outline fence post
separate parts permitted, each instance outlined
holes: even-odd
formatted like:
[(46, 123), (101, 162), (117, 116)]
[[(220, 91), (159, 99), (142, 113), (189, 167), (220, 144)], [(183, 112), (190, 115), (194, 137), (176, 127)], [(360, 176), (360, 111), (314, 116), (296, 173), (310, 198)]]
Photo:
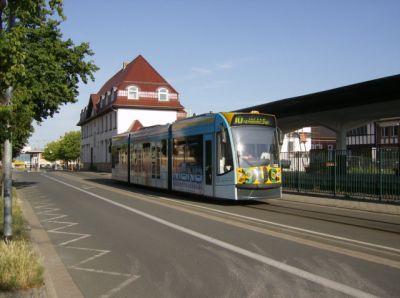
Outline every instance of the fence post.
[(295, 152), (294, 151), (295, 161), (296, 159), (297, 177), (297, 191), (300, 192), (300, 164), (299, 155)]
[(377, 149), (379, 150), (379, 201), (383, 200), (382, 199), (383, 194), (382, 189), (383, 183), (382, 178), (382, 148)]
[(335, 150), (333, 151), (334, 157), (334, 193), (333, 193), (335, 198), (336, 197), (337, 179), (337, 157), (336, 159), (337, 155), (337, 150)]

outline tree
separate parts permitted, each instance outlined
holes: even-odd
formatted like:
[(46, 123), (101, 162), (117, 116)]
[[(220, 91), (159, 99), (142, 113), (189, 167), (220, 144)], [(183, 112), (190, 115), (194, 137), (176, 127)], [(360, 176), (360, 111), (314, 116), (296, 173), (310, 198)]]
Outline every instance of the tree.
[(45, 146), (43, 154), (43, 158), (47, 160), (47, 161), (54, 162), (59, 159), (60, 142), (58, 141), (54, 141), (49, 143)]
[(80, 143), (81, 135), (80, 131), (73, 131), (65, 134), (63, 138), (58, 142), (60, 142), (59, 149), (59, 159), (61, 159), (67, 162), (67, 164), (71, 161), (77, 160), (79, 158), (80, 154)]
[(76, 102), (79, 82), (87, 83), (88, 79), (94, 80), (93, 73), (99, 68), (91, 61), (86, 61), (87, 57), (93, 55), (88, 43), (74, 44), (71, 39), (64, 40), (61, 33), (59, 26), (65, 19), (62, 6), (63, 0), (0, 0), (0, 114), (2, 121), (0, 128), (0, 141), (4, 142), (3, 150), (4, 158), (4, 194), (5, 206), (4, 239), (10, 239), (12, 235), (11, 224), (11, 154), (13, 140), (20, 146), (25, 143), (32, 131), (32, 120), (42, 121), (58, 112), (61, 105)]
[(43, 157), (47, 160), (53, 162), (57, 160), (62, 160), (68, 164), (69, 162), (78, 160), (80, 156), (80, 145), (81, 135), (80, 131), (73, 131), (65, 133), (63, 137), (56, 141), (51, 142), (46, 145), (44, 150)]

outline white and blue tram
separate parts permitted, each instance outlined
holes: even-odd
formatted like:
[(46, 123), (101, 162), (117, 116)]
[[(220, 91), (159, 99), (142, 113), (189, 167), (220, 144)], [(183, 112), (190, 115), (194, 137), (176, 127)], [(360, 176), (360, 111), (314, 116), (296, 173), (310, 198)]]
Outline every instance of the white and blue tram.
[(210, 113), (180, 120), (170, 124), (143, 128), (136, 132), (123, 134), (115, 136), (112, 141), (112, 179), (127, 182), (132, 184), (141, 185), (217, 198), (239, 200), (277, 198), (281, 197), (281, 170), (279, 160), (279, 147), (281, 136), (276, 124), (275, 116), (256, 112), (248, 113), (229, 113)]

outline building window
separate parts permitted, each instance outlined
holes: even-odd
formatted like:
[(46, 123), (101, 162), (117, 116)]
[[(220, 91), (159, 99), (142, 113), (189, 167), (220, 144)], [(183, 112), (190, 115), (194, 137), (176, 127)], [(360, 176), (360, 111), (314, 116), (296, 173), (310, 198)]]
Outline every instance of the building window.
[(382, 127), (381, 130), (381, 136), (384, 137), (389, 137), (390, 132), (389, 134), (390, 127)]
[(138, 87), (134, 86), (130, 86), (128, 89), (128, 99), (138, 99), (139, 97), (139, 92)]
[(117, 95), (117, 87), (114, 86), (112, 89), (112, 95), (111, 100), (114, 101), (116, 99)]
[(108, 103), (111, 103), (111, 92), (109, 91), (107, 91), (105, 99), (105, 105), (108, 105)]
[(294, 150), (294, 142), (293, 141), (289, 141), (288, 144), (288, 152), (293, 152)]
[(158, 97), (159, 101), (168, 101), (169, 99), (168, 94), (168, 90), (165, 88), (160, 88), (158, 91)]

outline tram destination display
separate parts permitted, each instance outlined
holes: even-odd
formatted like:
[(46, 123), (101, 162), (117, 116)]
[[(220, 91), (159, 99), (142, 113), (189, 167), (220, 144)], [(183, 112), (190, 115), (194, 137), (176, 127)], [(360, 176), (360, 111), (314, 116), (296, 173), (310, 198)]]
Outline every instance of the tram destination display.
[(232, 119), (231, 124), (232, 126), (249, 125), (254, 125), (271, 126), (275, 126), (275, 116), (256, 114), (236, 114)]

